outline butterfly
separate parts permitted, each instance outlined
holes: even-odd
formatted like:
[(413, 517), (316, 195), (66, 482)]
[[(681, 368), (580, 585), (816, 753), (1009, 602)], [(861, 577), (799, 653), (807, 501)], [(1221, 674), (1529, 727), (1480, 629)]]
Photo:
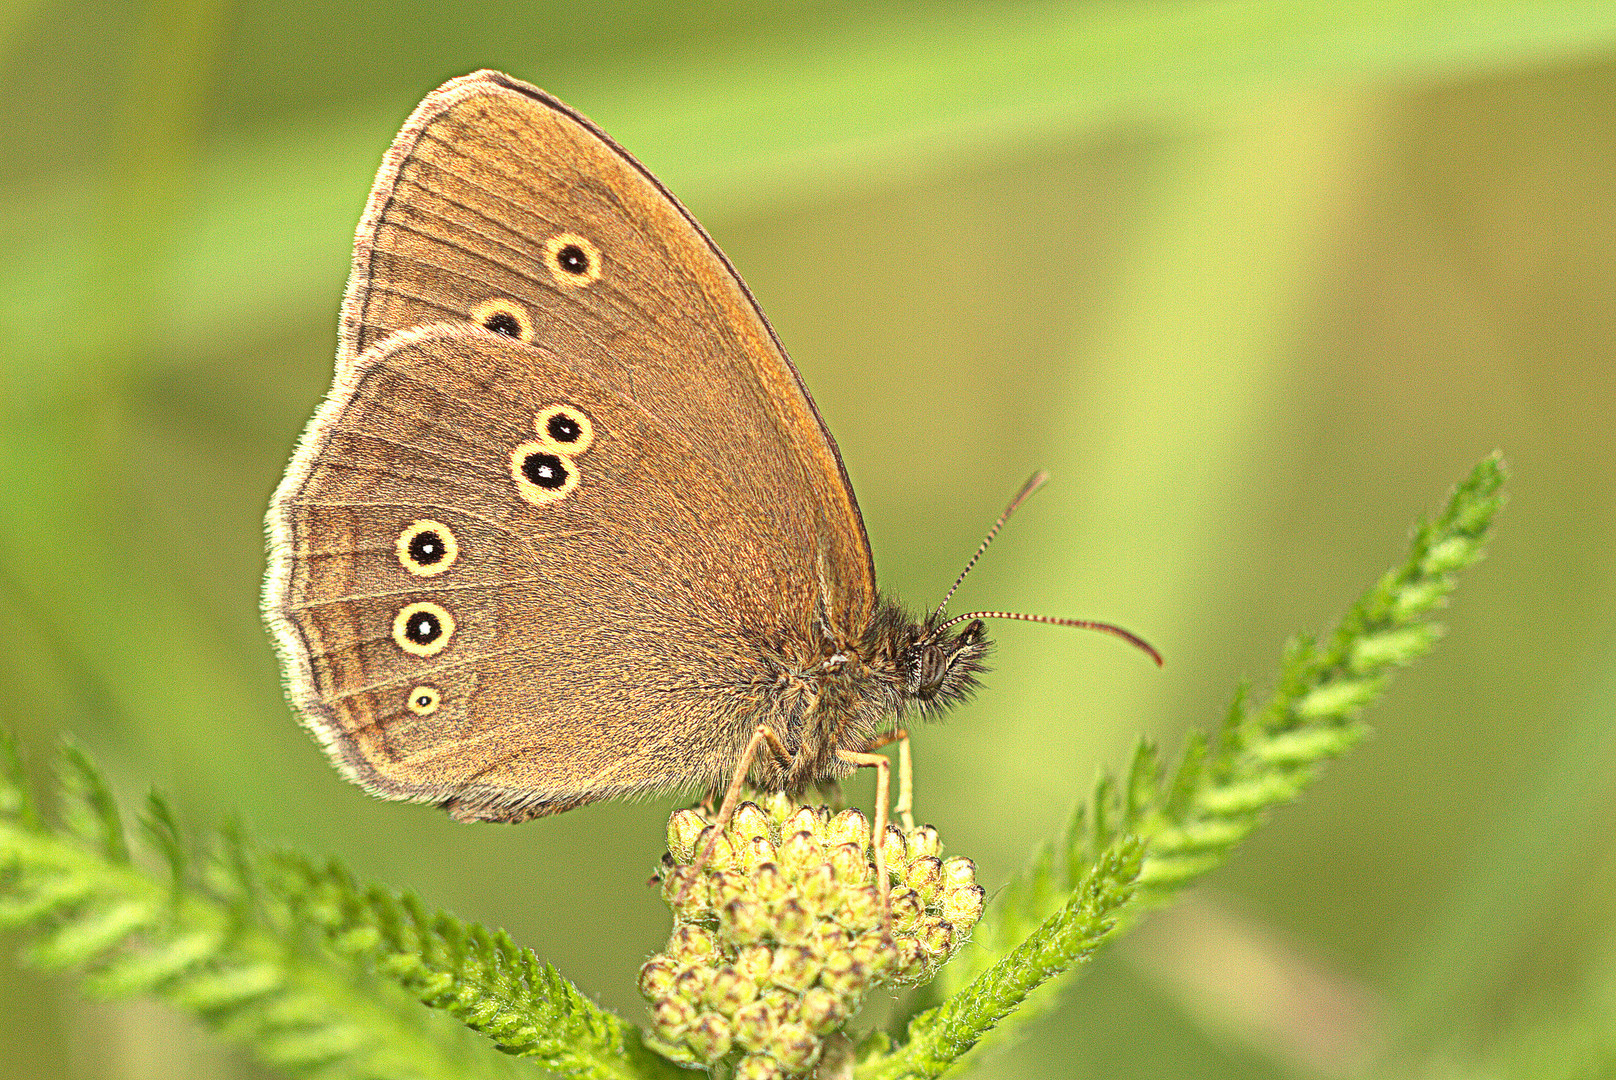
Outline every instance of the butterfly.
[(887, 759), (872, 753), (912, 719), (938, 713), (970, 694), (989, 648), (981, 620), (1002, 612), (912, 617), (878, 591), (869, 541), (837, 447), (804, 384), (739, 275), (690, 214), (648, 171), (587, 120), (540, 89), (485, 70), (447, 83), (422, 101), (387, 152), (360, 223), (342, 314), (334, 385), (304, 435), (268, 512), (270, 564), (263, 601), (294, 706), (344, 775), (382, 797), (436, 803), (461, 820), (518, 822), (604, 799), (678, 789), (737, 790), (741, 783), (795, 793)]

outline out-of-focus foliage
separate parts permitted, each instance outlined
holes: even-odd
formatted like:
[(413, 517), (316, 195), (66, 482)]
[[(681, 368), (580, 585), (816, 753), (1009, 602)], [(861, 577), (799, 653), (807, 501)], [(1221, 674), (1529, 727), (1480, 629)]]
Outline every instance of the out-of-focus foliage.
[[(1038, 465), (1056, 476), (968, 582), (961, 603), (1111, 619), (1147, 635), (1169, 657), (1162, 674), (1106, 641), (1005, 624), (984, 695), (917, 739), (919, 809), (977, 861), (984, 883), (1004, 882), (1143, 727), (1169, 743), (1295, 626), (1322, 626), (1398, 551), (1403, 528), (1469, 463), (1501, 446), (1515, 469), (1509, 527), (1449, 620), (1454, 636), (1376, 715), (1378, 736), (1208, 881), (1192, 945), (1104, 955), (1051, 1021), (987, 1065), (984, 1076), (1336, 1076), (1379, 1063), (1521, 1061), (1509, 1035), (1593, 1016), (1616, 894), (1616, 474), (1608, 466), (1616, 413), (1616, 10), (1594, 2), (1181, 3), (591, 4), (15, 4), (0, 15), (9, 110), (0, 130), (0, 609), (6, 633), (1, 717), (40, 757), (63, 730), (78, 734), (124, 789), (153, 780), (201, 819), (233, 809), (255, 834), (324, 853), (513, 935), (620, 1012), (638, 1008), (632, 974), (665, 932), (663, 908), (644, 885), (668, 806), (603, 806), (514, 829), (458, 826), (427, 809), (373, 802), (338, 779), (286, 709), (256, 610), (263, 508), (297, 433), (327, 384), (351, 232), (382, 149), (416, 100), (446, 77), (493, 65), (551, 89), (608, 128), (693, 207), (759, 294), (836, 433), (865, 511), (884, 584), (919, 605), (939, 595), (1007, 496)], [(0, 966), (0, 1076), (251, 1076), (252, 1068), (159, 1007), (91, 1005), (68, 985)]]
[[(1367, 591), (1324, 643), (1294, 639), (1272, 695), (1254, 710), (1239, 695), (1214, 739), (1193, 731), (1169, 778), (1154, 743), (1141, 741), (1122, 784), (1104, 773), (1070, 824), (997, 899), (981, 926), (984, 895), (969, 857), (943, 860), (934, 826), (873, 830), (861, 810), (796, 805), (784, 792), (742, 804), (718, 835), (694, 809), (675, 810), (658, 879), (676, 922), (666, 952), (647, 960), (638, 977), (655, 1019), (648, 1036), (592, 1002), (564, 977), (506, 934), (426, 908), (415, 894), (359, 884), (341, 864), (286, 854), (265, 864), (228, 829), (201, 871), (169, 803), (154, 793), (141, 820), (156, 867), (138, 863), (106, 777), (70, 744), (60, 766), (65, 803), (55, 824), (39, 811), (13, 740), (0, 735), (0, 925), (34, 937), (24, 956), (45, 970), (72, 969), (103, 996), (151, 995), (186, 1012), (276, 1070), (337, 1080), (489, 1075), (422, 1011), (397, 1011), (400, 990), (555, 1074), (613, 1080), (678, 1075), (670, 1061), (725, 1076), (842, 1075), (832, 1061), (854, 1047), (844, 1030), (873, 988), (911, 985), (942, 1001), (910, 1018), (899, 1041), (877, 1028), (856, 1049), (858, 1077), (940, 1077), (978, 1046), (1047, 1010), (1027, 1006), (1034, 991), (1088, 961), (1113, 932), (1218, 867), (1271, 809), (1293, 800), (1329, 761), (1368, 733), (1358, 716), (1379, 694), (1391, 672), (1428, 651), (1441, 634), (1428, 616), (1447, 602), (1455, 573), (1479, 560), (1501, 499), (1502, 469), (1495, 454), (1478, 465), (1439, 518), (1417, 529), (1409, 558)], [(971, 935), (969, 962), (946, 966)], [(945, 966), (945, 987), (926, 986)]]

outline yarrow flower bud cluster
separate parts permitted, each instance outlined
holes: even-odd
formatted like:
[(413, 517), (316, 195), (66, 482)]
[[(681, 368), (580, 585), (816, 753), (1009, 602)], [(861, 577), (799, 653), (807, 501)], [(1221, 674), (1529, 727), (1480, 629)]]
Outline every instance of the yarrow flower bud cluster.
[(651, 1004), (655, 1044), (666, 1056), (691, 1065), (732, 1061), (736, 1080), (806, 1076), (820, 1058), (825, 1038), (850, 1020), (876, 985), (901, 986), (927, 982), (958, 949), (981, 914), (985, 898), (969, 858), (943, 858), (938, 832), (929, 825), (906, 831), (892, 824), (880, 840), (891, 885), (891, 934), (884, 931), (870, 825), (861, 811), (799, 805), (781, 793), (741, 805), (717, 840), (710, 863), (699, 870), (693, 865), (713, 836), (711, 819), (695, 809), (675, 810), (668, 822), (668, 846), (659, 877), (675, 921), (667, 947), (641, 967), (639, 988)]

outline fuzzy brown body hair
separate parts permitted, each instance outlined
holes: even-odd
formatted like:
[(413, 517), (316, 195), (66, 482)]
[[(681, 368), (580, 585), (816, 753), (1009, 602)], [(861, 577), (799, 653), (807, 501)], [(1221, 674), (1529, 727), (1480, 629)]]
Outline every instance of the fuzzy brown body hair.
[[(752, 761), (747, 780), (758, 791), (782, 791), (795, 796), (814, 786), (837, 781), (856, 768), (839, 757), (839, 751), (865, 752), (895, 727), (914, 719), (933, 718), (972, 695), (990, 643), (983, 639), (962, 647), (957, 636), (949, 641), (960, 655), (941, 684), (923, 693), (919, 685), (921, 650), (933, 639), (932, 620), (916, 621), (895, 602), (880, 596), (868, 626), (852, 645), (839, 644), (821, 628), (809, 656), (788, 658), (782, 648), (759, 645), (755, 674), (731, 688), (732, 719), (718, 732), (693, 740), (699, 756), (711, 758), (710, 741), (715, 735), (731, 743), (718, 758), (718, 767), (700, 785), (720, 792), (738, 767), (747, 743), (758, 726), (768, 726), (790, 754), (789, 763), (765, 746)], [(495, 808), (447, 800), (442, 807), (461, 820), (518, 822), (575, 809), (606, 795)]]

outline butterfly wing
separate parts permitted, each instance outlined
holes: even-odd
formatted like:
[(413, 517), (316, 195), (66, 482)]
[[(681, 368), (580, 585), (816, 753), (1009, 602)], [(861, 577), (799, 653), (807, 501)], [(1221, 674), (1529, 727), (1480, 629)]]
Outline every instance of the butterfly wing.
[[(584, 118), (541, 91), (497, 72), (484, 71), (451, 81), (422, 101), (385, 157), (359, 230), (341, 326), (338, 371), (387, 335), (410, 326), (462, 319), (505, 326), (651, 411), (681, 433), (757, 505), (769, 507), (782, 540), (803, 558), (803, 585), (825, 575), (827, 589), (815, 589), (835, 627), (855, 634), (868, 623), (875, 595), (873, 564), (861, 517), (837, 450), (805, 387), (740, 277), (691, 215), (642, 166)], [(800, 587), (782, 601), (794, 620), (813, 602)]]
[[(551, 353), (476, 327), (435, 325), (397, 334), (353, 364), (315, 420), (274, 505), (275, 550), (269, 602), (297, 705), (349, 776), (383, 795), (452, 803), (460, 816), (517, 819), (603, 797), (722, 778), (755, 720), (761, 694), (779, 675), (769, 658), (782, 656), (778, 589), (804, 574), (797, 553), (782, 547), (765, 508), (749, 501), (706, 456), (660, 418)], [(576, 453), (535, 430), (535, 421), (559, 409), (588, 428), (588, 448)], [(553, 490), (532, 482), (530, 457), (566, 475)]]
[[(460, 817), (517, 820), (608, 796), (721, 779), (784, 663), (811, 661), (816, 641), (855, 635), (867, 625), (876, 599), (868, 541), (834, 446), (802, 384), (738, 276), (694, 221), (636, 162), (575, 113), (532, 88), (486, 71), (448, 84), (421, 104), (385, 159), (359, 232), (343, 320), (335, 388), (307, 434), (270, 511), (272, 563), (265, 599), (295, 701), (336, 762), (353, 778), (385, 796), (444, 802)], [(559, 406), (580, 411), (591, 430), (588, 450), (574, 454), (543, 427)]]

